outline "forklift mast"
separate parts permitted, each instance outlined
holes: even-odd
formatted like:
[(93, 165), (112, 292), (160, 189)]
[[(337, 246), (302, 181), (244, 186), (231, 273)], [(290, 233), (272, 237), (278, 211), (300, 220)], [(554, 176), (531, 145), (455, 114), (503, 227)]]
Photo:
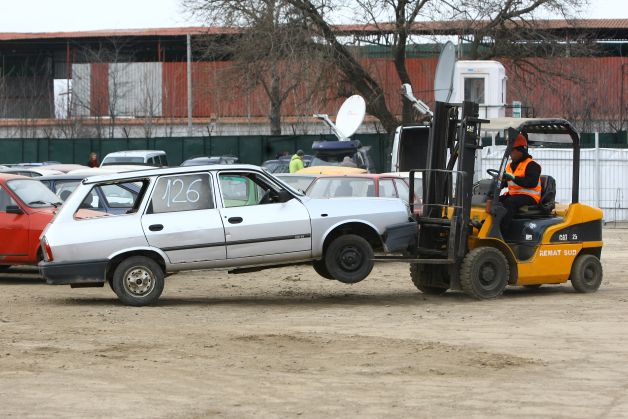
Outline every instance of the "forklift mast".
[[(479, 104), (472, 102), (462, 102), (460, 118), (458, 117), (460, 106), (437, 101), (430, 131), (425, 170), (421, 170), (423, 186), (423, 213), (415, 218), (419, 226), (419, 233), (416, 257), (424, 263), (446, 264), (459, 262), (467, 252), (467, 242), (469, 227), (476, 150), (480, 147), (480, 125), (485, 121), (478, 118), (479, 112)], [(414, 177), (411, 173), (411, 190), (413, 190)]]

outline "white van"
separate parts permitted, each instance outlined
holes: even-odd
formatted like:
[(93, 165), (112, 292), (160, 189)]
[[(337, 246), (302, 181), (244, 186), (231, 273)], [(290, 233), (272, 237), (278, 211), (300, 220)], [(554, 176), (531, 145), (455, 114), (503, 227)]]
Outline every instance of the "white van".
[(107, 154), (101, 163), (100, 167), (115, 165), (135, 165), (159, 167), (163, 167), (168, 166), (167, 157), (165, 151), (161, 150), (133, 150), (131, 151), (120, 151)]

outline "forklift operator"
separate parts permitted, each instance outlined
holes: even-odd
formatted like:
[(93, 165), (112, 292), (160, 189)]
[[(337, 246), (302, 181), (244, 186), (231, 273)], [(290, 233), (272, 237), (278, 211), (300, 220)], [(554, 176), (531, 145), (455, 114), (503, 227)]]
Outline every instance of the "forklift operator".
[(499, 197), (499, 201), (503, 204), (507, 211), (500, 224), (502, 233), (508, 228), (516, 211), (522, 206), (539, 204), (541, 197), (541, 184), (540, 180), (541, 170), (541, 166), (533, 160), (531, 155), (528, 152), (528, 144), (527, 137), (521, 133), (516, 137), (510, 153), (511, 161), (507, 166), (502, 179), (501, 188), (508, 187), (508, 191)]

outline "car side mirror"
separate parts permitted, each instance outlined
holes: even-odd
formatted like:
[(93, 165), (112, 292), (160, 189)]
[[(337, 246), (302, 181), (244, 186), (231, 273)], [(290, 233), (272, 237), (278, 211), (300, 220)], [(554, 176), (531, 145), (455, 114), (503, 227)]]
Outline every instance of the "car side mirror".
[(15, 205), (7, 205), (6, 210), (6, 212), (11, 214), (15, 214), (19, 215), (24, 213), (22, 209), (19, 206)]
[(277, 201), (281, 203), (287, 202), (288, 201), (292, 199), (293, 197), (291, 193), (284, 189), (281, 189), (278, 194), (278, 198)]

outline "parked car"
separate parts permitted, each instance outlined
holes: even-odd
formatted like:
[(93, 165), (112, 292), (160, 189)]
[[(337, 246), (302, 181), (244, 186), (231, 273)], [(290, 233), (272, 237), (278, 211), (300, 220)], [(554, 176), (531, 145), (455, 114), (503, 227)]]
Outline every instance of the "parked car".
[(276, 173), (275, 176), (293, 188), (299, 191), (305, 192), (314, 180), (321, 175), (316, 174), (284, 173)]
[(212, 165), (215, 164), (234, 164), (238, 162), (238, 158), (234, 156), (209, 156), (211, 157), (204, 156), (200, 156), (185, 160), (180, 166), (186, 167), (187, 166)]
[(42, 259), (40, 247), (39, 237), (44, 228), (54, 217), (56, 209), (61, 203), (57, 196), (35, 179), (11, 174), (0, 174), (0, 271), (4, 271), (14, 264), (24, 265), (26, 264), (35, 265)]
[[(156, 301), (162, 292), (166, 273), (195, 269), (216, 268), (232, 268), (235, 273), (312, 261), (315, 270), (323, 277), (347, 283), (355, 283), (365, 278), (372, 271), (374, 251), (396, 251), (406, 247), (391, 247), (383, 242), (388, 226), (409, 223), (408, 207), (400, 199), (339, 199), (331, 205), (329, 200), (310, 198), (294, 190), (259, 167), (250, 165), (213, 165), (150, 170), (89, 178), (83, 181), (69, 197), (42, 236), (45, 261), (40, 263), (40, 271), (49, 284), (72, 284), (76, 286), (101, 286), (107, 281), (120, 300), (129, 305), (145, 305)], [(113, 216), (92, 211), (86, 213), (80, 206), (96, 187), (141, 183), (141, 189), (132, 208), (124, 214)]]
[(307, 195), (313, 198), (361, 197), (377, 197), (400, 198), (407, 202), (409, 198), (409, 187), (405, 180), (399, 176), (374, 174), (359, 174), (355, 175), (329, 176), (322, 176), (314, 180), (306, 192)]
[(56, 170), (65, 173), (76, 170), (82, 170), (89, 169), (89, 167), (84, 165), (76, 164), (55, 164), (47, 166), (44, 168), (51, 170)]
[[(130, 210), (137, 197), (140, 190), (140, 185), (131, 182), (126, 184), (104, 185), (94, 188), (81, 205), (84, 208), (92, 209), (95, 211), (103, 211), (109, 214), (122, 214)], [(51, 176), (41, 177), (37, 179), (50, 189), (61, 201), (65, 202), (70, 195), (85, 178), (85, 176), (77, 175), (59, 175), (57, 176)]]
[(371, 146), (363, 146), (359, 140), (351, 140), (347, 141), (315, 141), (312, 145), (312, 149), (315, 153), (310, 166), (340, 166), (345, 157), (349, 157), (356, 166), (358, 168), (364, 169), (368, 172), (375, 172), (375, 165), (370, 154), (370, 150)]
[[(275, 159), (264, 161), (261, 166), (271, 173), (289, 173), (289, 166), (292, 156), (286, 156)], [(315, 156), (309, 155), (304, 155), (303, 158), (304, 167), (306, 168), (310, 166)]]
[(1, 173), (12, 174), (28, 177), (32, 177), (49, 176), (62, 174), (63, 172), (56, 170), (51, 170), (46, 167), (42, 166), (38, 167), (36, 166), (22, 167), (18, 167), (14, 166), (7, 169), (1, 170)]
[(110, 166), (111, 165), (135, 165), (161, 167), (168, 166), (167, 157), (165, 151), (159, 150), (133, 150), (131, 151), (120, 151), (107, 154), (101, 163), (100, 167)]

